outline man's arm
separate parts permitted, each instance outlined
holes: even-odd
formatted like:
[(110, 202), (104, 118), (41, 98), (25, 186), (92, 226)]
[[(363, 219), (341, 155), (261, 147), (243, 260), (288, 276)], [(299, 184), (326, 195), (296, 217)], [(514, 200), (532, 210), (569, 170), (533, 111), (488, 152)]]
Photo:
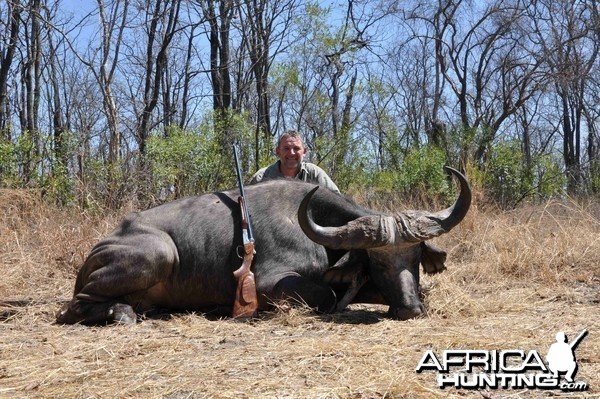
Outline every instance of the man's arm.
[(324, 175), (319, 177), (319, 185), (323, 186), (339, 194), (342, 194), (337, 186), (328, 175)]
[(308, 164), (307, 168), (311, 176), (309, 180), (315, 181), (318, 185), (323, 186), (339, 194), (342, 194), (337, 186), (324, 170), (318, 166), (313, 164)]

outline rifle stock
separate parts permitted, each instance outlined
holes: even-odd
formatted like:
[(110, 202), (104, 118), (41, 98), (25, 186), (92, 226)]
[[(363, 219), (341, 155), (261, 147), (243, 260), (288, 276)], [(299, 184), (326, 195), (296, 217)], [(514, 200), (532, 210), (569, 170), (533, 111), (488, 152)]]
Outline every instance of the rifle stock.
[(254, 243), (248, 243), (244, 245), (244, 256), (242, 266), (233, 273), (237, 281), (236, 295), (232, 315), (235, 318), (248, 318), (257, 317), (258, 313), (258, 302), (256, 290), (256, 286), (254, 274), (250, 269), (254, 254)]
[(247, 205), (245, 199), (241, 174), (237, 160), (237, 151), (234, 146), (234, 151), (241, 196), (237, 197), (240, 207), (243, 248), (244, 252), (242, 264), (233, 274), (237, 281), (236, 293), (232, 313), (232, 317), (241, 319), (258, 317), (258, 302), (255, 278), (251, 268), (252, 263), (255, 252), (254, 240), (250, 223)]

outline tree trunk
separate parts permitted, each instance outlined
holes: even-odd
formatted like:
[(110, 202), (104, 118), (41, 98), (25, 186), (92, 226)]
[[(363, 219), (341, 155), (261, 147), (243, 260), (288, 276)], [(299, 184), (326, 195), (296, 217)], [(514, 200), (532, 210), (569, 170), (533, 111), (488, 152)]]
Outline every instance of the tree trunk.
[[(231, 105), (231, 89), (229, 65), (229, 36), (231, 21), (233, 14), (233, 1), (229, 0), (220, 0), (222, 1), (209, 0), (201, 3), (205, 18), (209, 24), (210, 30), (209, 38), (210, 46), (210, 52), (211, 82), (213, 90), (213, 106), (215, 121), (215, 129), (222, 129), (222, 133), (220, 136), (220, 143), (221, 151), (227, 151), (232, 140), (229, 125), (229, 113)], [(215, 3), (219, 4), (219, 15), (216, 14)]]
[[(150, 122), (153, 111), (157, 105), (160, 92), (161, 82), (166, 72), (169, 47), (178, 26), (178, 20), (180, 5), (180, 0), (174, 0), (170, 5), (170, 0), (166, 0), (163, 8), (163, 1), (157, 0), (152, 15), (152, 21), (149, 28), (148, 35), (145, 76), (144, 97), (144, 106), (141, 114), (139, 117), (137, 137), (138, 136), (140, 152), (143, 156), (146, 151), (146, 143), (151, 129)], [(158, 28), (161, 17), (161, 15), (165, 16), (168, 8), (168, 17), (163, 20), (164, 28), (163, 26), (164, 35), (160, 40), (158, 53), (155, 59), (153, 50), (157, 37)], [(165, 112), (170, 112), (170, 107), (165, 103)]]
[(10, 30), (8, 47), (0, 52), (0, 138), (11, 139), (11, 134), (9, 130), (9, 117), (8, 90), (8, 82), (9, 72), (11, 68), (15, 52), (17, 48), (20, 25), (21, 18), (20, 15), (22, 8), (19, 0), (8, 0), (7, 2), (10, 12)]

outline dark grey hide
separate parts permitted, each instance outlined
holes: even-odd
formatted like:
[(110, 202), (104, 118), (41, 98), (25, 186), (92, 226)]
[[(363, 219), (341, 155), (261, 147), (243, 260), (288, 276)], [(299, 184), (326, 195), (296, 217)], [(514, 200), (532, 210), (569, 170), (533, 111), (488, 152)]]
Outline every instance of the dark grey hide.
[[(270, 181), (246, 187), (246, 195), (254, 229), (256, 253), (252, 267), (256, 280), (261, 309), (267, 309), (273, 301), (284, 298), (296, 299), (319, 311), (328, 312), (340, 308), (339, 300), (353, 285), (355, 292), (344, 297), (344, 303), (361, 302), (388, 304), (391, 318), (405, 319), (419, 315), (423, 310), (418, 294), (419, 262), (426, 270), (441, 271), (446, 254), (421, 243), (446, 232), (461, 221), (469, 208), (471, 193), (465, 177), (451, 169), (460, 182), (462, 192), (453, 207), (437, 213), (414, 211), (383, 215), (361, 207), (327, 189), (293, 180)], [(241, 243), (240, 214), (237, 199), (239, 190), (234, 190), (181, 199), (141, 212), (131, 214), (108, 236), (95, 245), (78, 274), (72, 299), (57, 315), (57, 322), (94, 324), (114, 321), (128, 323), (135, 322), (137, 314), (159, 309), (208, 311), (217, 309), (228, 314), (234, 301), (236, 282), (232, 273), (242, 264), (236, 250)]]

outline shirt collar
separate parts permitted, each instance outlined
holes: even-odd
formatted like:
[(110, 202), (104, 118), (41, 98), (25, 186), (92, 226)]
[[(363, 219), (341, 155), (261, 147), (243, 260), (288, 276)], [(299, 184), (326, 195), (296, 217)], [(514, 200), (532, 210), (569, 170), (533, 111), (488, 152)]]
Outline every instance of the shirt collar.
[[(302, 160), (300, 170), (293, 178), (302, 179), (306, 176), (307, 173), (306, 162)], [(277, 160), (277, 170), (278, 174), (282, 177), (288, 177), (283, 175), (280, 168), (281, 162), (281, 160)]]

